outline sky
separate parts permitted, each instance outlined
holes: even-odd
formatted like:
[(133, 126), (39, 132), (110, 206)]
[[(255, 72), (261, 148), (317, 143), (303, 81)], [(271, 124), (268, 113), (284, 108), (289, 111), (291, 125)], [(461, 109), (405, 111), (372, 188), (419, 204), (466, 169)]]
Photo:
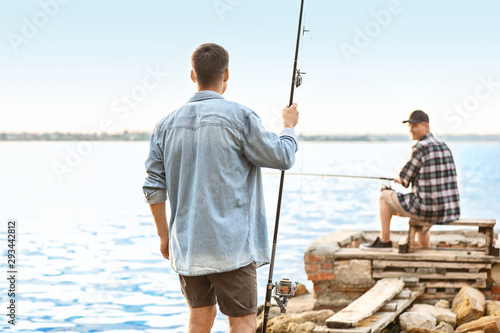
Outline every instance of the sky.
[[(0, 2), (0, 132), (92, 132), (134, 130), (152, 130), (157, 121), (187, 101), (196, 89), (190, 78), (190, 55), (200, 43), (213, 42), (224, 46), (230, 54), (230, 82), (224, 97), (248, 106), (258, 113), (266, 127), (277, 132), (281, 129), (280, 115), (289, 98), (298, 21), (300, 1), (222, 0), (159, 1), (117, 0), (26, 0)], [(500, 2), (496, 0), (467, 1), (463, 0), (388, 0), (325, 1), (305, 0), (303, 24), (310, 31), (301, 37), (298, 67), (305, 73), (302, 86), (296, 90), (294, 101), (298, 103), (300, 114), (298, 133), (308, 135), (318, 134), (407, 133), (407, 126), (401, 124), (414, 109), (422, 109), (430, 115), (431, 131), (449, 134), (498, 134), (500, 119), (500, 19)]]

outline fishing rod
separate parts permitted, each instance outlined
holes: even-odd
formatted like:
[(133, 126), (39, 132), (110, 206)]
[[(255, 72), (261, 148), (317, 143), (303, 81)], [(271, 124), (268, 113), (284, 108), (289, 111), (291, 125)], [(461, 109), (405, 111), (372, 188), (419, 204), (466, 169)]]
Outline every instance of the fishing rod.
[[(272, 292), (275, 288), (275, 294), (274, 298), (280, 308), (282, 313), (286, 312), (286, 307), (289, 297), (292, 297), (298, 282), (294, 284), (288, 279), (283, 279), (275, 285), (272, 283), (278, 231), (280, 214), (285, 172), (286, 171), (282, 170), (280, 180), (278, 199), (276, 217), (274, 231), (273, 242), (269, 272), (268, 283), (266, 289), (266, 295), (264, 307), (264, 311), (262, 329), (262, 333), (266, 333), (271, 301)], [(289, 103), (290, 107), (293, 103), (294, 91), (296, 87), (299, 87), (302, 82), (301, 74), (306, 74), (301, 72), (297, 68), (298, 57), (303, 14), (304, 0), (301, 0), (296, 46), (293, 68), (291, 88)], [(304, 28), (303, 34), (306, 30)]]
[[(364, 179), (379, 180), (383, 180), (394, 181), (394, 178), (384, 177), (371, 176), (353, 175), (347, 175), (331, 174), (327, 174), (305, 173), (294, 173), (288, 172), (287, 175), (296, 176), (303, 176), (322, 177), (343, 178), (349, 178)], [(273, 175), (277, 175), (277, 173), (274, 173), (270, 172), (268, 173), (262, 173), (264, 174)]]

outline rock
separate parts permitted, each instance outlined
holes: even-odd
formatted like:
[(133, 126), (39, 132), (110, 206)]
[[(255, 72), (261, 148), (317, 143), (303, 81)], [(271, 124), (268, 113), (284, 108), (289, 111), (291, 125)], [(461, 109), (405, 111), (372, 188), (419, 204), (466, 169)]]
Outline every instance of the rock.
[(286, 315), (276, 317), (268, 321), (267, 330), (265, 331), (272, 333), (284, 333), (288, 332), (288, 328), (290, 324), (292, 321), (290, 317)]
[(399, 322), (402, 330), (406, 330), (406, 328), (411, 327), (426, 328), (433, 329), (436, 325), (436, 321), (435, 317), (426, 312), (405, 312), (399, 316)]
[(335, 279), (331, 283), (332, 286), (346, 288), (370, 288), (374, 286), (376, 282), (372, 279), (371, 264), (371, 260), (361, 260), (353, 259), (351, 260), (340, 260), (335, 263), (334, 270)]
[(484, 312), (485, 300), (484, 295), (478, 290), (469, 286), (463, 286), (455, 297), (452, 304), (452, 310), (457, 316), (457, 325), (461, 325), (468, 322), (476, 320), (483, 316)]
[[(270, 313), (270, 319), (268, 319), (267, 332), (273, 333), (286, 332), (311, 332), (319, 325), (326, 325), (326, 319), (330, 318), (335, 313), (331, 310), (321, 310), (319, 311), (307, 311), (302, 313), (282, 314), (271, 318), (271, 310)], [(263, 314), (260, 314), (258, 321), (258, 327), (257, 332), (261, 332), (262, 328)], [(271, 308), (272, 310), (277, 308)]]
[(496, 315), (494, 316), (500, 315), (500, 301), (493, 301), (488, 300), (486, 303), (485, 316), (489, 316)]
[(471, 321), (459, 326), (455, 331), (459, 333), (479, 331), (484, 331), (484, 333), (500, 333), (500, 316), (486, 316), (476, 320)]
[(292, 297), (289, 301), (287, 307), (287, 313), (291, 314), (292, 313), (302, 313), (308, 311), (312, 311), (314, 307), (315, 300), (313, 294), (309, 293), (301, 295)]
[(440, 300), (433, 305), (436, 307), (442, 308), (446, 309), (449, 309), (450, 307), (450, 302), (447, 300)]
[(310, 293), (309, 292), (304, 285), (299, 283), (295, 291), (294, 297), (306, 294)]
[(435, 317), (437, 322), (444, 322), (450, 324), (454, 328), (456, 324), (457, 316), (454, 312), (449, 309), (445, 309), (430, 305), (426, 304), (415, 304), (414, 306), (406, 311), (411, 312), (424, 312), (428, 313), (434, 317)]
[[(271, 320), (279, 316), (283, 316), (286, 315), (281, 313), (279, 307), (272, 305), (269, 312), (268, 319), (268, 327)], [(264, 311), (264, 307), (265, 306), (261, 305), (258, 310), (257, 323), (258, 330), (256, 331), (260, 332), (262, 327)]]
[(294, 322), (290, 323), (287, 331), (285, 332), (296, 333), (311, 333), (316, 329), (317, 325), (311, 322), (301, 323), (302, 324), (292, 323)]
[(500, 264), (495, 264), (491, 269), (489, 273), (489, 279), (491, 279), (491, 282), (498, 284), (500, 284)]
[(441, 333), (440, 331), (432, 329), (427, 328), (415, 327), (407, 327), (406, 333)]
[(294, 322), (301, 323), (310, 322), (314, 323), (318, 325), (325, 325), (327, 319), (334, 315), (334, 311), (330, 310), (322, 310), (318, 311), (308, 311), (303, 313), (291, 314), (290, 315), (290, 316)]
[(453, 326), (449, 324), (444, 322), (440, 322), (434, 329), (441, 332), (448, 333), (454, 333), (454, 326)]

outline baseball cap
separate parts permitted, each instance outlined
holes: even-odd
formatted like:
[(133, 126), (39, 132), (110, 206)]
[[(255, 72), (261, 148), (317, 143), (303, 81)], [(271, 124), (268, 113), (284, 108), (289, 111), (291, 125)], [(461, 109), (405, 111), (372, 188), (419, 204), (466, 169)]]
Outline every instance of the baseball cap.
[(427, 114), (421, 110), (414, 110), (410, 115), (409, 119), (402, 122), (402, 123), (406, 123), (408, 122), (414, 124), (422, 122), (429, 122), (429, 118)]

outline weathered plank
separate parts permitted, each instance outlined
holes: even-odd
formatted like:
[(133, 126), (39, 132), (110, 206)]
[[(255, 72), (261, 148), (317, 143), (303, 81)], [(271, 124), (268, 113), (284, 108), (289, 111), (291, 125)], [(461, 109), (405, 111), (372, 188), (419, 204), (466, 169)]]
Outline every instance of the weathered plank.
[[(456, 221), (450, 222), (444, 225), (461, 226), (478, 226), (478, 232), (485, 234), (485, 248), (484, 253), (488, 256), (496, 254), (499, 251), (494, 251), (493, 246), (493, 238), (494, 236), (493, 229), (496, 223), (496, 219), (461, 219)], [(425, 231), (430, 229), (435, 224), (428, 222), (414, 219), (410, 219), (409, 224), (409, 243), (405, 246), (399, 246), (402, 251), (412, 253), (416, 251), (413, 236), (416, 231)]]
[(489, 263), (500, 262), (500, 258), (492, 256), (487, 256), (480, 252), (471, 252), (455, 250), (451, 251), (429, 250), (422, 250), (418, 252), (400, 254), (395, 251), (391, 252), (369, 251), (364, 251), (357, 248), (343, 248), (332, 254), (332, 257), (337, 260), (356, 259), (375, 260), (379, 259), (392, 260), (424, 261), (454, 262)]
[(420, 300), (436, 300), (443, 299), (452, 300), (455, 298), (456, 294), (457, 293), (449, 294), (441, 292), (440, 293), (432, 294), (428, 294), (426, 293), (420, 296), (419, 299)]
[(425, 282), (426, 286), (430, 288), (455, 288), (459, 289), (463, 287), (464, 286), (470, 286), (476, 288), (486, 288), (486, 280), (484, 279), (478, 279), (473, 283), (467, 283), (466, 281), (446, 282), (448, 281), (430, 282)]
[[(496, 219), (459, 219), (459, 220), (451, 222), (445, 224), (443, 225), (465, 226), (491, 227), (490, 228), (494, 227), (496, 223)], [(410, 225), (421, 226), (433, 226), (438, 224), (423, 221), (419, 220), (410, 219), (409, 223)]]
[(415, 277), (403, 277), (405, 278), (402, 278), (406, 288), (407, 287), (417, 286), (419, 282), (419, 278)]
[(404, 289), (398, 294), (393, 298), (396, 299), (408, 299), (410, 298), (412, 293), (411, 292), (409, 289)]
[(410, 273), (393, 271), (385, 272), (380, 272), (374, 271), (372, 275), (374, 279), (383, 278), (396, 278), (403, 277), (416, 276), (421, 279), (455, 279), (459, 280), (476, 279), (487, 279), (487, 272), (476, 273), (460, 272), (448, 272), (445, 274), (428, 274)]
[(397, 309), (397, 303), (395, 303), (391, 302), (384, 305), (379, 311), (384, 312), (395, 312)]
[(435, 288), (427, 288), (426, 291), (427, 294), (435, 294), (437, 293), (437, 289)]
[(411, 305), (416, 298), (422, 294), (421, 290), (417, 291), (413, 291), (411, 297), (408, 299), (393, 300), (390, 304), (394, 303), (398, 306), (395, 312), (386, 312), (378, 311), (373, 315), (360, 322), (357, 327), (349, 328), (329, 328), (324, 326), (316, 328), (313, 332), (316, 333), (379, 333), (410, 305)]
[(401, 313), (409, 306), (410, 306), (417, 297), (421, 295), (422, 291), (413, 291), (411, 297), (408, 299), (404, 299), (394, 300), (390, 303), (394, 302), (397, 303), (397, 310), (394, 312), (378, 312), (373, 315), (372, 318), (367, 318), (367, 320), (360, 323), (357, 327), (365, 327), (365, 321), (370, 327), (372, 333), (379, 333), (389, 324)]
[(372, 260), (372, 268), (374, 269), (390, 267), (418, 268), (443, 268), (466, 269), (491, 269), (491, 263), (474, 263), (442, 262), (422, 261), (388, 260)]
[(354, 327), (364, 319), (372, 315), (376, 312), (403, 290), (404, 282), (398, 279), (382, 279), (373, 287), (355, 301), (326, 320), (327, 327), (332, 328), (345, 328)]

